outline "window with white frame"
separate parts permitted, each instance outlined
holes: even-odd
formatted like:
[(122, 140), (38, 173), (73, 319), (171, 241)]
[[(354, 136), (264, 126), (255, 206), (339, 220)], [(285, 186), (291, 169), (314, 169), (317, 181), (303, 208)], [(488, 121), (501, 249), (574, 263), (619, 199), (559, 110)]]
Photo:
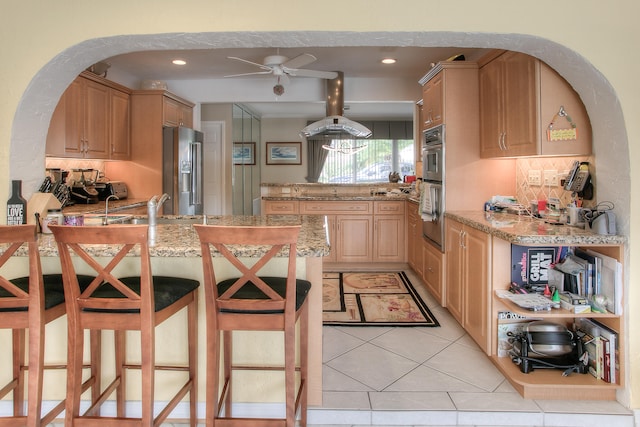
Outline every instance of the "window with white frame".
[(359, 183), (388, 182), (390, 172), (398, 172), (401, 179), (406, 175), (414, 175), (415, 153), (413, 139), (381, 139), (359, 140), (340, 140), (339, 142), (342, 146), (350, 144), (355, 148), (365, 144), (367, 145), (353, 154), (348, 154), (338, 151), (330, 151), (318, 181), (324, 183)]

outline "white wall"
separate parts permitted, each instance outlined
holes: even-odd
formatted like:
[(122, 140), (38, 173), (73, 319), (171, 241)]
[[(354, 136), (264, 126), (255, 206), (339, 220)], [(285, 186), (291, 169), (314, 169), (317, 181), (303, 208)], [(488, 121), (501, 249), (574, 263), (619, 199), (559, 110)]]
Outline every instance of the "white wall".
[(261, 121), (261, 142), (263, 146), (261, 162), (261, 179), (262, 183), (305, 183), (307, 174), (307, 148), (304, 142), (301, 143), (301, 165), (266, 165), (266, 142), (300, 142), (302, 139), (299, 135), (300, 130), (306, 126), (306, 120), (302, 119), (287, 119), (263, 118)]

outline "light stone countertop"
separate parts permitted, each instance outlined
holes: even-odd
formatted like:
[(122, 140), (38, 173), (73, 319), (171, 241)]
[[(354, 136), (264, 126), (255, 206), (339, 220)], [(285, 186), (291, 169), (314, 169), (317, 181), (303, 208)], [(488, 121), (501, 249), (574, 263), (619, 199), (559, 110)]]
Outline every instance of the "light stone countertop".
[[(302, 225), (297, 246), (297, 257), (322, 257), (329, 254), (329, 247), (323, 216), (307, 215), (234, 216), (236, 215), (229, 215), (227, 216), (207, 216), (207, 224), (212, 225), (280, 226), (285, 225)], [(180, 224), (157, 224), (157, 232), (156, 245), (150, 248), (151, 257), (201, 257), (199, 238), (192, 225), (182, 223)], [(58, 257), (58, 252), (53, 234), (39, 234), (39, 241), (40, 254), (44, 257)], [(112, 256), (118, 248), (108, 245), (92, 245), (90, 252), (95, 256)], [(238, 245), (231, 250), (242, 257), (257, 257), (261, 251)], [(176, 219), (195, 219), (198, 223), (202, 223), (202, 216), (191, 216), (167, 215), (159, 218)], [(27, 256), (26, 248), (21, 248), (19, 255)], [(105, 227), (114, 227), (118, 225), (108, 225)], [(213, 256), (222, 256), (215, 252)]]
[(618, 235), (601, 235), (576, 227), (564, 225), (554, 225), (547, 223), (540, 219), (524, 215), (518, 215), (506, 213), (477, 211), (446, 211), (444, 217), (456, 220), (464, 224), (515, 244), (528, 245), (615, 245), (624, 244), (626, 240), (624, 236)]

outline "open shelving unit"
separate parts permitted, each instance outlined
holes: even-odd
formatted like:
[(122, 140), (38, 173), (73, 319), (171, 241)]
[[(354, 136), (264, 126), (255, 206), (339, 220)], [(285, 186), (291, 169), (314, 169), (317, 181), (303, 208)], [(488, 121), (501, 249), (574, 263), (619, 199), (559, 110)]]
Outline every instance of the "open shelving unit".
[[(490, 359), (518, 392), (524, 397), (530, 399), (596, 400), (616, 400), (617, 390), (623, 387), (625, 378), (624, 321), (623, 315), (608, 313), (583, 313), (577, 314), (565, 309), (553, 309), (549, 311), (530, 311), (522, 308), (507, 299), (498, 297), (498, 291), (507, 289), (510, 282), (510, 270), (503, 260), (511, 260), (511, 243), (495, 237), (493, 241), (492, 272), (493, 270), (491, 309), (491, 340)], [(620, 370), (620, 383), (609, 383), (595, 377), (588, 373), (584, 374), (573, 373), (564, 377), (561, 369), (535, 369), (528, 373), (521, 372), (520, 367), (513, 362), (510, 357), (497, 357), (498, 339), (497, 332), (499, 323), (498, 312), (506, 311), (534, 319), (548, 320), (570, 326), (575, 318), (589, 318), (597, 321), (616, 331), (619, 338), (619, 346), (617, 354)], [(622, 263), (623, 245), (580, 245), (580, 247), (587, 248), (616, 259)], [(539, 246), (555, 246), (545, 244)]]

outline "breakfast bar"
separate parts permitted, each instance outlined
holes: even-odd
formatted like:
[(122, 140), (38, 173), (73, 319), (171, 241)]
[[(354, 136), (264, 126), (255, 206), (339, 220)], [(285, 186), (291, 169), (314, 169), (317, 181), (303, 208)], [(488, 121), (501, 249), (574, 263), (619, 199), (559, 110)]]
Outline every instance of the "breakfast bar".
[[(221, 225), (264, 226), (302, 225), (297, 246), (297, 275), (313, 283), (309, 295), (310, 323), (308, 339), (309, 345), (309, 405), (318, 405), (322, 404), (322, 273), (323, 257), (330, 253), (322, 216), (308, 215), (230, 216), (167, 216), (159, 217), (156, 242), (151, 251), (153, 275), (179, 276), (204, 282), (199, 238), (191, 224), (198, 223)], [(250, 364), (254, 355), (261, 358), (280, 360), (283, 349), (282, 340), (273, 333), (252, 334), (243, 332), (234, 349), (235, 358), (242, 363)], [(156, 334), (158, 345), (156, 352), (158, 360), (168, 363), (182, 359), (185, 355), (176, 350), (185, 347), (180, 345), (187, 337), (177, 336), (174, 330), (180, 330), (174, 322), (186, 322), (186, 313), (180, 313), (175, 320), (168, 321), (159, 327)], [(66, 316), (48, 325), (47, 336), (47, 356), (52, 362), (63, 363), (66, 359)], [(204, 293), (201, 289), (199, 293), (198, 326), (198, 400), (203, 403), (205, 396), (205, 334), (206, 330), (205, 317)], [(55, 238), (50, 234), (39, 234), (39, 246), (43, 272), (47, 273), (60, 272), (61, 268)], [(282, 401), (283, 387), (277, 384), (272, 386), (271, 378), (281, 380), (277, 373), (269, 373), (267, 377), (249, 373), (242, 381), (252, 384), (252, 389), (263, 388), (275, 403)], [(234, 277), (234, 269), (219, 253), (213, 253), (217, 278)], [(43, 401), (52, 400), (64, 394), (65, 375), (61, 372), (52, 375), (60, 375), (59, 380), (49, 383), (61, 386), (45, 388)], [(93, 245), (90, 250), (94, 256), (111, 256), (118, 249), (107, 245)], [(249, 265), (258, 254), (239, 245), (233, 248)], [(12, 267), (18, 272), (23, 270), (27, 264), (26, 250), (12, 260)], [(171, 381), (171, 373), (158, 377), (156, 399), (164, 400), (162, 383)], [(284, 265), (286, 271), (286, 258), (277, 257), (272, 268), (274, 272)], [(10, 363), (11, 353), (3, 352), (0, 356), (0, 363), (6, 365)], [(258, 401), (252, 399), (251, 390), (247, 390), (240, 400), (249, 403)], [(111, 366), (105, 362), (104, 375), (109, 377)], [(10, 337), (10, 331), (1, 331), (6, 342)], [(138, 348), (129, 348), (132, 355), (138, 354)], [(139, 391), (132, 391), (131, 395), (135, 401)], [(104, 348), (112, 344), (108, 338), (103, 344)], [(145, 221), (143, 216), (133, 216), (138, 220)], [(125, 274), (128, 272), (120, 270), (115, 274)], [(159, 343), (172, 343), (169, 347)]]

